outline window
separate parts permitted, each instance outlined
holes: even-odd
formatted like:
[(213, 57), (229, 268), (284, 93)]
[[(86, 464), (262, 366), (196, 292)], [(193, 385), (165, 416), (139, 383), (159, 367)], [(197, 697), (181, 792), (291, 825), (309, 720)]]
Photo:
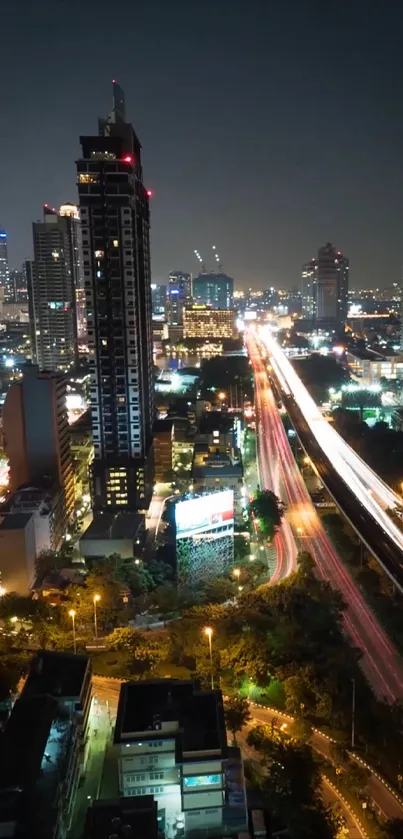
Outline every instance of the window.
[(206, 786), (220, 783), (221, 777), (219, 774), (214, 775), (204, 775), (185, 777), (184, 780), (184, 787), (187, 788), (201, 786)]
[(96, 173), (80, 173), (79, 176), (79, 180), (78, 178), (80, 184), (94, 184), (99, 183), (99, 175)]
[(113, 247), (117, 248), (118, 246), (119, 248), (119, 241), (118, 239), (114, 239), (113, 242)]

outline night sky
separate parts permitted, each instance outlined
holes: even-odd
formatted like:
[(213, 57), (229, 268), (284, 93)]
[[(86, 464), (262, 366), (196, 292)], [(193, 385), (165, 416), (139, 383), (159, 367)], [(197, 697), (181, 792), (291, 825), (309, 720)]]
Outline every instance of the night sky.
[(209, 0), (46, 0), (3, 0), (0, 16), (1, 40), (0, 222), (9, 232), (10, 267), (15, 267), (32, 254), (31, 222), (41, 216), (41, 204), (77, 200), (74, 163), (79, 154), (79, 134), (96, 133), (98, 115), (106, 116), (111, 104), (111, 80), (114, 76), (126, 90), (127, 118), (132, 121), (142, 143), (146, 186), (152, 189), (152, 273), (154, 282), (163, 282), (172, 268), (196, 272), (195, 247), (212, 266), (211, 245), (217, 246), (225, 271), (235, 277), (237, 288), (297, 285), (300, 281), (300, 264), (315, 255), (319, 246), (329, 239), (351, 259), (351, 283), (357, 287), (386, 286), (401, 279), (403, 260), (403, 69), (403, 6), (390, 0)]

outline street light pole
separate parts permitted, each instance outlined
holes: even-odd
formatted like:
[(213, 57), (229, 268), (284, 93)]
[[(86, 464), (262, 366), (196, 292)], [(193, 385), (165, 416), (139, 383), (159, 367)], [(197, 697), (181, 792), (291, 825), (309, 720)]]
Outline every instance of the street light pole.
[(208, 638), (209, 644), (210, 661), (211, 677), (211, 689), (214, 690), (214, 676), (213, 667), (212, 644), (212, 637), (213, 631), (211, 627), (206, 627), (204, 631)]
[(75, 617), (76, 613), (74, 609), (69, 610), (69, 615), (72, 619), (73, 644), (74, 654), (75, 656), (77, 651), (76, 648), (76, 643), (75, 622)]
[(97, 602), (101, 599), (99, 594), (95, 594), (93, 599), (94, 605), (94, 623), (95, 635), (95, 639), (98, 640), (98, 635), (97, 614)]
[(356, 685), (355, 678), (352, 678), (352, 716), (351, 739), (351, 746), (353, 750), (355, 747), (355, 707), (356, 697), (355, 693), (356, 689)]

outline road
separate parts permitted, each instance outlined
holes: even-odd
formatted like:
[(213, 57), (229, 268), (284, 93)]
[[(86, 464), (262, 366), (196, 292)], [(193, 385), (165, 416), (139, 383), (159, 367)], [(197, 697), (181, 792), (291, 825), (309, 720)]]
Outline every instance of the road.
[(362, 667), (371, 686), (376, 695), (391, 702), (403, 697), (403, 663), (395, 648), (369, 608), (334, 549), (315, 510), (295, 460), (272, 394), (265, 365), (261, 358), (257, 340), (250, 331), (248, 338), (248, 348), (254, 371), (256, 385), (263, 408), (262, 412), (263, 430), (261, 437), (260, 459), (269, 476), (270, 464), (274, 444), (276, 449), (288, 506), (287, 517), (292, 524), (294, 533), (300, 532), (300, 547), (311, 553), (321, 576), (340, 591), (347, 606), (344, 616), (345, 628), (353, 644), (363, 651)]
[(272, 370), (280, 389), (284, 402), (304, 447), (313, 461), (324, 484), (378, 562), (397, 588), (403, 593), (403, 533), (388, 515), (387, 510), (402, 505), (402, 499), (387, 486), (347, 444), (323, 416), (284, 353), (265, 326), (258, 335), (268, 353)]

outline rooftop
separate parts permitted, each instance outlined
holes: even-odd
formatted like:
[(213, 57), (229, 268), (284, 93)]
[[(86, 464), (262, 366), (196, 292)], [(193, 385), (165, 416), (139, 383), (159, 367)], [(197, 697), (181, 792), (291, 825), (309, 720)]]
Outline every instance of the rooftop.
[(150, 736), (161, 736), (161, 725), (165, 722), (178, 721), (183, 752), (223, 750), (227, 748), (222, 697), (220, 691), (201, 691), (198, 681), (171, 679), (156, 679), (137, 682), (126, 683), (121, 686), (115, 733), (115, 742), (119, 743), (128, 735), (134, 732), (150, 732)]
[[(139, 797), (127, 797), (114, 800), (97, 800), (93, 802), (92, 807), (88, 809), (84, 833), (84, 839), (110, 839), (111, 835), (118, 837), (129, 836), (133, 839), (157, 839), (158, 834), (157, 805), (152, 795), (146, 795)], [(127, 827), (131, 828), (130, 833)]]
[(137, 513), (95, 513), (93, 520), (87, 529), (80, 537), (80, 541), (93, 540), (134, 539), (137, 535), (139, 530), (144, 524), (144, 516)]
[(23, 689), (22, 696), (42, 696), (46, 694), (56, 698), (72, 698), (80, 697), (89, 664), (89, 658), (85, 655), (74, 655), (69, 653), (48, 651), (42, 651), (37, 653), (32, 662), (28, 676)]
[(0, 524), (0, 530), (20, 530), (25, 529), (32, 517), (32, 513), (31, 512), (27, 513), (8, 513), (1, 519)]
[(57, 701), (49, 696), (24, 696), (25, 691), (21, 698), (17, 700), (5, 728), (1, 741), (2, 759), (0, 763), (0, 788), (17, 786), (22, 788), (28, 784), (32, 784), (40, 777), (42, 760), (52, 725), (57, 709)]

